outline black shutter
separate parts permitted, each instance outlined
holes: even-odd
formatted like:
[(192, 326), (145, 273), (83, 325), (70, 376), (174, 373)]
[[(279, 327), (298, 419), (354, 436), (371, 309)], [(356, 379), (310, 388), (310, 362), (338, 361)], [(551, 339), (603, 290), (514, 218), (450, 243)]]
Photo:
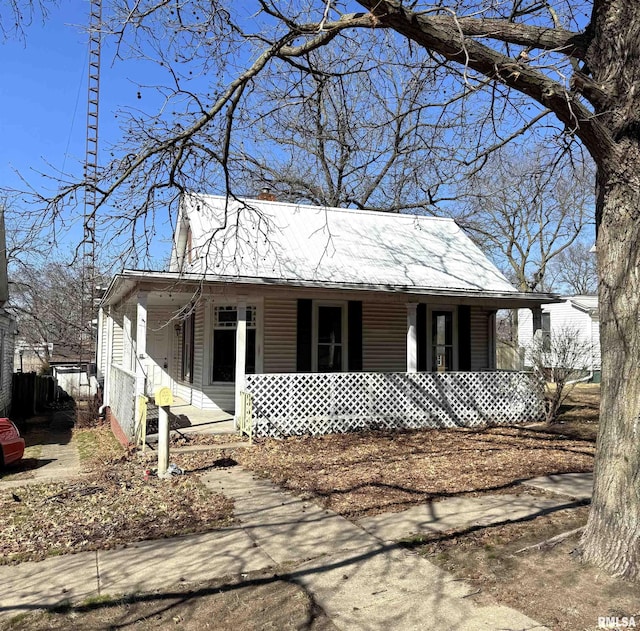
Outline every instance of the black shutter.
[(427, 371), (427, 316), (427, 305), (420, 302), (417, 306), (416, 328), (417, 348), (417, 371), (422, 372)]
[(458, 362), (458, 369), (462, 371), (471, 371), (471, 329), (470, 306), (458, 306), (458, 349), (459, 353)]
[(348, 301), (348, 371), (361, 371), (363, 366), (362, 339), (362, 301)]
[(312, 299), (299, 299), (297, 302), (297, 372), (310, 372), (312, 369)]

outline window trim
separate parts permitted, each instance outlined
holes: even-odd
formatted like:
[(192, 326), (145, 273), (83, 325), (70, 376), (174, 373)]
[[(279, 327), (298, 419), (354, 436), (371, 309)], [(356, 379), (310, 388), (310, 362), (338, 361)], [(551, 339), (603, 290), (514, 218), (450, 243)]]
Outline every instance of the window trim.
[[(231, 381), (221, 381), (213, 379), (214, 365), (214, 332), (216, 329), (221, 330), (233, 330), (235, 334), (237, 331), (237, 324), (232, 327), (216, 327), (216, 307), (233, 307), (237, 312), (238, 304), (237, 300), (217, 300), (211, 302), (209, 310), (209, 320), (207, 328), (207, 333), (209, 337), (208, 348), (207, 368), (208, 386), (231, 386), (235, 384), (235, 378)], [(248, 300), (246, 304), (247, 312), (250, 308), (254, 310), (254, 323), (252, 327), (247, 320), (247, 330), (252, 329), (256, 330), (255, 353), (255, 373), (259, 374), (263, 372), (263, 303), (263, 297)]]
[(427, 368), (426, 372), (433, 372), (432, 367), (433, 352), (432, 335), (433, 312), (452, 312), (452, 368), (445, 372), (455, 372), (459, 370), (458, 357), (459, 350), (458, 331), (458, 305), (427, 305), (426, 329), (427, 355)]
[(312, 372), (319, 372), (318, 367), (318, 337), (319, 311), (320, 307), (341, 307), (342, 342), (341, 341), (342, 351), (341, 368), (340, 372), (346, 372), (348, 367), (348, 301), (314, 300), (312, 311), (312, 360), (311, 362)]
[[(181, 352), (180, 375), (180, 382), (187, 384), (194, 384), (195, 354), (195, 328), (196, 314), (194, 309), (182, 320), (181, 341)], [(187, 333), (189, 337), (189, 342), (187, 345)], [(187, 355), (187, 349), (189, 349), (189, 355)], [(187, 361), (189, 365), (186, 367)]]

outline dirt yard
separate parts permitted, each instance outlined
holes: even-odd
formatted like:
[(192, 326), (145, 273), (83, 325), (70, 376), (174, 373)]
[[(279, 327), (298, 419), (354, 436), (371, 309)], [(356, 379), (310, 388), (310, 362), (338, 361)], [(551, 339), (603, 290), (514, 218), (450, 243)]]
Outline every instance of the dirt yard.
[[(194, 487), (189, 519), (169, 521), (176, 531), (195, 522), (212, 529), (232, 517), (226, 498), (219, 498), (218, 522), (211, 516), (212, 500), (198, 488), (197, 473), (212, 466), (233, 465), (235, 460), (297, 493), (310, 497), (352, 519), (386, 511), (397, 511), (428, 500), (462, 494), (521, 493), (520, 480), (547, 473), (591, 470), (597, 426), (598, 386), (579, 385), (566, 402), (558, 423), (550, 427), (464, 429), (392, 433), (378, 432), (261, 442), (252, 448), (171, 456), (189, 474), (162, 488), (181, 493)], [(585, 524), (588, 507), (556, 512), (527, 522), (415, 538), (402, 544), (472, 584), (477, 590), (474, 600), (511, 605), (556, 631), (597, 629), (599, 616), (634, 616), (640, 627), (640, 590), (638, 586), (609, 578), (580, 562), (577, 536), (551, 548), (519, 550)], [(90, 602), (55, 613), (24, 617), (0, 628), (13, 630), (134, 628), (139, 629), (308, 629), (314, 631), (333, 631), (334, 627), (303, 590), (285, 579), (288, 568), (280, 568), (280, 575), (262, 574), (231, 578), (197, 586), (182, 585), (168, 592), (145, 594), (124, 600)], [(149, 507), (161, 501), (154, 481), (144, 480), (141, 472), (151, 461), (115, 452), (108, 463), (114, 487), (126, 492), (128, 484), (148, 499)], [(75, 498), (51, 488), (39, 496), (40, 507), (75, 501), (90, 515), (101, 493), (78, 489)], [(20, 503), (5, 497), (0, 506), (0, 520), (17, 511)], [(103, 474), (98, 478), (87, 477), (85, 489), (108, 486)], [(89, 453), (87, 462), (95, 462), (95, 443), (76, 437)], [(173, 446), (188, 446), (198, 441), (178, 439)], [(136, 538), (140, 533), (133, 528), (128, 536)]]
[[(106, 427), (75, 430), (74, 438), (83, 462), (83, 476), (73, 480), (50, 483), (39, 483), (0, 489), (0, 564), (42, 559), (47, 556), (71, 553), (87, 550), (106, 549), (131, 542), (194, 532), (208, 531), (230, 524), (233, 520), (233, 501), (211, 492), (199, 480), (195, 472), (203, 466), (219, 466), (219, 451), (193, 455), (185, 454), (171, 458), (188, 474), (164, 481), (144, 473), (154, 465), (152, 453), (146, 456), (129, 454), (123, 450)], [(33, 455), (18, 467), (8, 469), (9, 475), (2, 478), (17, 482), (30, 475)]]
[(18, 617), (0, 626), (3, 631), (35, 631), (56, 630), (97, 631), (117, 629), (134, 629), (141, 631), (175, 629), (181, 631), (338, 631), (306, 591), (289, 581), (269, 573), (253, 573), (241, 577), (213, 581), (196, 585), (182, 585), (168, 591), (137, 595), (123, 599), (94, 599), (76, 607), (61, 607), (54, 611)]
[(286, 440), (267, 440), (250, 450), (239, 451), (236, 456), (241, 464), (294, 492), (317, 498), (323, 505), (351, 519), (391, 511), (397, 512), (429, 500), (467, 494), (523, 492), (519, 481), (545, 474), (590, 471), (593, 465), (594, 444), (589, 441), (569, 438), (542, 428), (491, 427), (474, 429), (420, 430), (396, 432), (378, 431), (316, 437), (290, 438)]

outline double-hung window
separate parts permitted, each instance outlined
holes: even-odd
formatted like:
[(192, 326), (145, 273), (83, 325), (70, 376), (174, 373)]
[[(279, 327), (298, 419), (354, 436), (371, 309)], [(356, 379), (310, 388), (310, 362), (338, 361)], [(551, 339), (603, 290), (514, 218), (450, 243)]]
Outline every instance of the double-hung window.
[(341, 304), (316, 304), (315, 321), (316, 325), (315, 334), (315, 369), (319, 372), (339, 372), (346, 369), (347, 350), (346, 345), (346, 332), (345, 306)]
[[(235, 380), (237, 315), (237, 307), (233, 305), (214, 306), (213, 319), (213, 353), (212, 382), (231, 382)], [(246, 343), (245, 372), (249, 374), (255, 373), (256, 361), (256, 306), (246, 306)]]

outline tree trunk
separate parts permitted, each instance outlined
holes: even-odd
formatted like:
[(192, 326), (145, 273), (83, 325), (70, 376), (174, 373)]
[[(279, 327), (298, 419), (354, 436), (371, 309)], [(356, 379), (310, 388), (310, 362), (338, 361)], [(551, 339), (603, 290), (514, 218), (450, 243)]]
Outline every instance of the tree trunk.
[(640, 579), (640, 341), (639, 328), (640, 306), (640, 149), (637, 139), (627, 140), (623, 158), (619, 153), (615, 169), (599, 169), (597, 214), (600, 219), (597, 240), (597, 250), (599, 273), (599, 304), (602, 357), (602, 393), (596, 458), (594, 491), (591, 510), (582, 542), (584, 557), (612, 574), (630, 579)]
[(640, 65), (637, 61), (640, 50), (640, 7), (637, 0), (595, 0), (592, 20), (593, 38), (586, 57), (594, 80), (609, 97), (597, 110), (598, 120), (607, 130), (612, 144), (591, 146), (590, 150), (598, 166), (596, 213), (600, 328), (602, 355), (602, 392), (592, 505), (582, 543), (584, 558), (612, 574), (630, 579), (640, 579), (640, 89)]

